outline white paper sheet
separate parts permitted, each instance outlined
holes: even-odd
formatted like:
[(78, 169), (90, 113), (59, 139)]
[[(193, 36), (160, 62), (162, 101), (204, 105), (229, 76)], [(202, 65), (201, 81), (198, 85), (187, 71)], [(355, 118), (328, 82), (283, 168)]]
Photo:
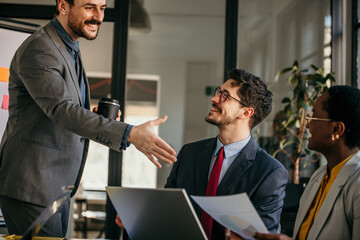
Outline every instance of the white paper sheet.
[(238, 234), (246, 239), (255, 239), (251, 236), (253, 236), (255, 232), (268, 233), (268, 231), (255, 209), (246, 193), (241, 193), (241, 194), (222, 196), (207, 197), (201, 196), (191, 196), (196, 203), (215, 220), (227, 228)]

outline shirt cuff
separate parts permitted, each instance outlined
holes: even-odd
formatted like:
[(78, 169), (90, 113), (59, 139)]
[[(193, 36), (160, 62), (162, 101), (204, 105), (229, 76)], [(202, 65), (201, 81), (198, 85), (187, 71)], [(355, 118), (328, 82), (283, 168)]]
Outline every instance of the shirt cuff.
[(126, 150), (126, 148), (130, 146), (130, 144), (127, 140), (127, 139), (129, 135), (131, 130), (134, 126), (129, 124), (126, 128), (125, 132), (124, 133), (120, 148), (122, 150)]

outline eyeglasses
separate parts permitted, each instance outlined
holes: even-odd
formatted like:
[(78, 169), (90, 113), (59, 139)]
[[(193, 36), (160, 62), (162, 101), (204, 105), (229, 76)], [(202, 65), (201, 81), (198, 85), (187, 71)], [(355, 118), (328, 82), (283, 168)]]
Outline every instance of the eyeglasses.
[(321, 118), (313, 117), (308, 114), (307, 116), (306, 114), (305, 121), (306, 119), (306, 124), (309, 125), (312, 120), (323, 121), (331, 122), (333, 120), (326, 118)]
[(214, 96), (216, 96), (220, 94), (220, 100), (221, 102), (225, 102), (229, 97), (235, 100), (241, 104), (242, 105), (246, 107), (250, 107), (249, 106), (243, 103), (239, 100), (231, 96), (230, 95), (226, 90), (222, 91), (219, 86), (215, 89)]

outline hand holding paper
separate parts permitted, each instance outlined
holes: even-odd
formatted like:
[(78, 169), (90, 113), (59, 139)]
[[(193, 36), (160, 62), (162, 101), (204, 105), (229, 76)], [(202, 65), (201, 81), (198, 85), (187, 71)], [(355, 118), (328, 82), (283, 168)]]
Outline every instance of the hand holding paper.
[(240, 194), (224, 196), (207, 197), (199, 196), (191, 196), (196, 203), (214, 219), (221, 224), (227, 228), (238, 234), (245, 239), (254, 239), (253, 236), (255, 232), (268, 233), (268, 231), (255, 209), (246, 193), (242, 193)]
[(268, 234), (260, 233), (256, 233), (254, 237), (256, 238), (254, 239), (261, 240), (292, 240), (294, 239), (284, 234)]

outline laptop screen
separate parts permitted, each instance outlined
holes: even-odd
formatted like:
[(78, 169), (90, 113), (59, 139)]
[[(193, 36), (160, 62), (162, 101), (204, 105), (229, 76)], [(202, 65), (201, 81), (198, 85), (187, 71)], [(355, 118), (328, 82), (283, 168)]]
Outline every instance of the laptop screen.
[(134, 188), (112, 187), (106, 187), (106, 190), (118, 214), (124, 225), (127, 232), (132, 240), (143, 239), (170, 239), (174, 240), (195, 239), (207, 239), (200, 222), (184, 189), (152, 189)]

